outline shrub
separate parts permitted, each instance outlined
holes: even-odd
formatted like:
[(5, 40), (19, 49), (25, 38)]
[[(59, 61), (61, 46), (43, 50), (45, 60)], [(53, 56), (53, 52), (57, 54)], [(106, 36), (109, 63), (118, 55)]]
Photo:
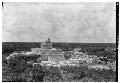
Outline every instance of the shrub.
[(80, 79), (80, 82), (94, 82), (94, 80), (92, 78), (88, 77), (82, 77), (84, 78)]
[(66, 79), (68, 75), (69, 80), (70, 79), (81, 79), (81, 78), (86, 76), (86, 71), (89, 69), (85, 66), (63, 66), (61, 67), (60, 68), (60, 69), (67, 72), (65, 75), (67, 75), (66, 77)]
[(49, 76), (45, 76), (43, 79), (44, 82), (61, 82), (61, 78), (59, 76), (55, 75), (47, 75)]

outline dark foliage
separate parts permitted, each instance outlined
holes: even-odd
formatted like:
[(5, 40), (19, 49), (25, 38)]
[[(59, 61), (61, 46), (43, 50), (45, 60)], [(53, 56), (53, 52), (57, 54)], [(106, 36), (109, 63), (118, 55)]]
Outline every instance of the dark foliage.
[[(90, 82), (92, 80), (96, 82), (104, 82), (102, 81), (108, 82), (112, 81), (115, 82), (116, 80), (116, 72), (112, 70), (108, 70), (104, 69), (103, 70), (89, 69), (85, 66), (79, 66), (81, 67), (73, 66), (64, 66), (60, 68), (63, 70), (68, 72), (66, 73), (70, 72), (68, 73), (73, 73), (71, 77), (72, 77), (73, 80), (76, 79), (78, 80), (82, 79), (82, 81), (86, 80), (87, 80), (88, 77), (90, 79), (91, 78)], [(74, 76), (75, 74), (79, 74), (79, 76), (75, 76), (75, 78), (74, 78), (73, 74)], [(87, 78), (86, 79), (83, 80), (83, 78)]]
[[(60, 67), (60, 69), (57, 67), (51, 67), (49, 68), (45, 66), (37, 65), (33, 66), (32, 64), (28, 64), (27, 61), (31, 61), (36, 62), (37, 60), (40, 56), (19, 56), (12, 58), (11, 59), (7, 61), (5, 57), (9, 55), (11, 53), (15, 51), (30, 51), (31, 47), (32, 48), (40, 47), (40, 42), (36, 43), (30, 42), (31, 43), (21, 42), (14, 43), (16, 42), (10, 43), (9, 43), (6, 42), (2, 43), (2, 81), (11, 82), (41, 82), (45, 81), (49, 82), (51, 81), (55, 82), (64, 81), (78, 81), (85, 82), (89, 81), (94, 82), (104, 82), (102, 81), (111, 82), (115, 82), (116, 80), (116, 72), (112, 70), (104, 70), (106, 69), (100, 70), (92, 69), (88, 69), (87, 66), (82, 66), (82, 65), (78, 67), (79, 66), (64, 66)], [(108, 59), (115, 60), (116, 60), (116, 52), (114, 51), (105, 51), (105, 49), (107, 46), (111, 47), (115, 47), (115, 44), (91, 44), (73, 43), (69, 44), (65, 43), (53, 43), (53, 47), (62, 49), (63, 51), (67, 51), (72, 50), (75, 48), (80, 47), (82, 52), (88, 52), (88, 54), (93, 54), (97, 56), (101, 56), (108, 57)], [(62, 74), (60, 71), (62, 70), (66, 72), (67, 73)], [(69, 59), (70, 55), (69, 56), (65, 56), (65, 58)]]

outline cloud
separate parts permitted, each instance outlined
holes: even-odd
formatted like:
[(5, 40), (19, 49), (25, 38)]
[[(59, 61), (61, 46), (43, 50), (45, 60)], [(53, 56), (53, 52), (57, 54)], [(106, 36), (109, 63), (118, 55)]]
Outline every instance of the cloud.
[(98, 42), (102, 43), (102, 42), (106, 43), (115, 42), (116, 38), (115, 37), (116, 33), (115, 12), (115, 3), (109, 3), (103, 2), (105, 3), (5, 3), (3, 11), (3, 41), (24, 42), (24, 41), (33, 42), (37, 42), (46, 40), (49, 36), (53, 41), (60, 42), (74, 42), (93, 43), (98, 43)]

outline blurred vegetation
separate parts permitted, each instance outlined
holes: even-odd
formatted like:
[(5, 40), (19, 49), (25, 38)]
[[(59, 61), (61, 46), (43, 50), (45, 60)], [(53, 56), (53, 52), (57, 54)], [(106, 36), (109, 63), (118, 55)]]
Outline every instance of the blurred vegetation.
[[(104, 82), (102, 81), (109, 82), (113, 82), (117, 81), (116, 78), (116, 72), (112, 70), (104, 70), (106, 69), (100, 70), (92, 69), (88, 69), (87, 66), (82, 66), (82, 65), (78, 67), (79, 66), (63, 66), (59, 68), (57, 67), (49, 67), (38, 65), (36, 65), (28, 64), (27, 61), (37, 62), (37, 58), (38, 60), (39, 56), (32, 56), (28, 57), (24, 56), (17, 56), (8, 60), (6, 58), (9, 54), (15, 51), (30, 51), (31, 48), (40, 47), (40, 43), (20, 43), (22, 42), (14, 43), (4, 43), (6, 42), (2, 43), (2, 81), (5, 82), (44, 82), (42, 81), (49, 82), (58, 82), (69, 81), (91, 82)], [(105, 51), (104, 49), (108, 46), (114, 47), (116, 45), (114, 44), (71, 44), (61, 43), (63, 44), (58, 43), (55, 43), (54, 42), (53, 47), (63, 49), (63, 51), (67, 51), (72, 50), (77, 47), (80, 47), (82, 52), (88, 52), (88, 54), (93, 54), (97, 56), (102, 56), (107, 57), (112, 60), (116, 60), (116, 51)], [(65, 56), (65, 58), (69, 59), (70, 55), (69, 56)]]
[(28, 64), (26, 59), (19, 56), (12, 58), (8, 61), (4, 61), (2, 65), (3, 65), (2, 70), (2, 81), (5, 82), (3, 81), (14, 82), (44, 82), (42, 81), (47, 82), (54, 82), (71, 81), (79, 81), (83, 82), (87, 81), (92, 82), (90, 81), (95, 82), (109, 82), (111, 81), (115, 82), (116, 80), (116, 72), (112, 70), (105, 70), (107, 69), (100, 70), (92, 69), (88, 69), (87, 66), (61, 66), (60, 68), (51, 66), (52, 67), (42, 66), (38, 64), (33, 66), (32, 64)]
[(32, 47), (33, 48), (37, 48), (40, 47), (40, 42), (2, 42), (2, 53), (11, 53), (15, 51), (18, 51), (16, 52), (21, 51), (30, 51)]
[[(116, 47), (116, 43), (58, 43), (54, 42), (53, 45), (54, 48), (58, 48), (63, 50), (61, 51), (70, 51), (74, 49), (75, 48), (81, 48), (81, 52), (85, 53), (83, 52), (85, 52), (89, 55), (94, 55), (99, 56), (108, 57), (108, 59), (116, 60), (116, 51), (105, 51), (105, 48), (109, 47), (114, 48)], [(2, 54), (7, 53), (11, 53), (15, 51), (19, 52), (20, 51), (30, 51), (32, 47), (33, 48), (37, 48), (40, 47), (40, 42), (3, 42), (2, 45)], [(66, 59), (69, 59), (70, 55), (69, 56), (65, 56)]]

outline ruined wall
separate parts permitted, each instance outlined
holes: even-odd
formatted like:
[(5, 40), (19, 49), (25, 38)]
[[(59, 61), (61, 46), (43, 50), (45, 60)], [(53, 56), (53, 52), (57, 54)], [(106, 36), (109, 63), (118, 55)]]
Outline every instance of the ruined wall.
[(48, 57), (48, 60), (51, 61), (56, 62), (65, 60), (64, 54), (61, 54), (61, 52), (51, 52)]

